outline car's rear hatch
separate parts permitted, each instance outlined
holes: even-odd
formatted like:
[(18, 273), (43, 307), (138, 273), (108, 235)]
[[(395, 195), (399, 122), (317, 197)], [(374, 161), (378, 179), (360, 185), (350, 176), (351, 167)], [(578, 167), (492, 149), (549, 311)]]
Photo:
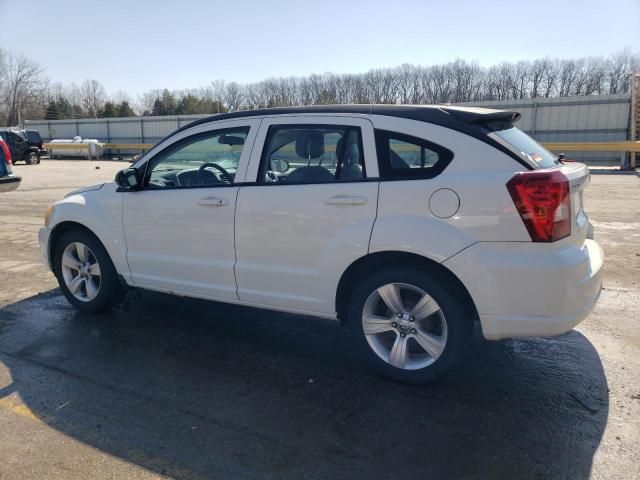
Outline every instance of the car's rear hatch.
[[(583, 192), (590, 179), (590, 174), (586, 164), (571, 162), (564, 163), (555, 155), (522, 131), (512, 126), (504, 125), (508, 128), (496, 130), (489, 134), (494, 138), (514, 152), (521, 159), (526, 161), (531, 167), (530, 172), (523, 172), (522, 175), (536, 176), (544, 178), (545, 172), (551, 172), (553, 177), (552, 182), (563, 183), (568, 182), (569, 211), (563, 214), (570, 215), (570, 233), (560, 238), (569, 237), (570, 243), (582, 244), (587, 236), (589, 228), (588, 218), (583, 208)], [(559, 209), (554, 213), (558, 216), (564, 213)], [(552, 172), (560, 172), (564, 177), (556, 175)]]
[(583, 244), (589, 233), (589, 219), (583, 207), (583, 193), (590, 180), (590, 173), (587, 166), (582, 163), (565, 163), (557, 167), (567, 178), (569, 182), (569, 190), (571, 202), (571, 213), (572, 225), (570, 239), (572, 243), (579, 245)]
[[(518, 185), (507, 186), (534, 241), (552, 242), (558, 240), (579, 244), (583, 244), (589, 230), (589, 222), (583, 208), (583, 192), (590, 179), (590, 174), (586, 165), (579, 163), (563, 163), (551, 152), (524, 132), (513, 126), (520, 118), (519, 112), (478, 108), (445, 107), (446, 111), (469, 125), (474, 126), (499, 147), (517, 160), (517, 168), (513, 183)], [(536, 217), (544, 225), (532, 225), (531, 218)], [(553, 222), (560, 224), (560, 232), (554, 230)], [(568, 197), (569, 202), (561, 202), (564, 197)], [(561, 223), (564, 219), (571, 222)]]

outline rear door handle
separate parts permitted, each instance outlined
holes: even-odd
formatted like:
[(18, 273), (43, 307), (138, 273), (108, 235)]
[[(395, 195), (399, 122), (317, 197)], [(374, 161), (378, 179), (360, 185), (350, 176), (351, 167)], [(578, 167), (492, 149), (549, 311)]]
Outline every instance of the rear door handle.
[(345, 206), (362, 205), (366, 204), (368, 198), (364, 196), (342, 195), (337, 195), (325, 199), (324, 203), (328, 205), (341, 205)]
[(215, 197), (211, 196), (212, 197), (205, 197), (201, 199), (197, 202), (198, 205), (203, 206), (210, 206), (217, 207), (224, 206), (228, 205), (228, 200), (224, 198)]

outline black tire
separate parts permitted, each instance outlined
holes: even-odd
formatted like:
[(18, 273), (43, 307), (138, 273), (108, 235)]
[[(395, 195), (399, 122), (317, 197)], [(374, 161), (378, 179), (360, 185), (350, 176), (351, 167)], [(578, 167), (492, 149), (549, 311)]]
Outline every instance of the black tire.
[[(399, 382), (413, 384), (429, 383), (446, 374), (462, 356), (473, 329), (473, 318), (469, 318), (468, 310), (465, 309), (464, 294), (458, 291), (447, 282), (430, 273), (406, 267), (395, 267), (378, 271), (366, 277), (362, 283), (355, 287), (350, 299), (347, 322), (354, 335), (360, 351), (370, 366), (383, 375)], [(439, 357), (429, 365), (422, 368), (412, 370), (395, 367), (377, 355), (369, 344), (364, 333), (362, 316), (365, 303), (371, 294), (378, 288), (391, 283), (408, 284), (416, 287), (427, 293), (437, 302), (446, 320), (447, 333), (445, 347)]]
[[(126, 289), (121, 283), (117, 273), (109, 256), (101, 242), (93, 235), (85, 231), (79, 229), (68, 231), (62, 235), (55, 245), (54, 264), (54, 272), (63, 293), (69, 302), (79, 310), (89, 313), (95, 313), (105, 311), (119, 304), (126, 293)], [(81, 242), (90, 249), (99, 265), (100, 271), (100, 283), (97, 296), (89, 301), (83, 301), (76, 298), (66, 285), (62, 272), (62, 256), (65, 249), (68, 245), (75, 242)]]
[(28, 153), (25, 159), (25, 161), (27, 165), (34, 165), (38, 163), (39, 163), (37, 154), (33, 152), (29, 153)]
[(36, 164), (40, 164), (41, 162), (41, 157), (38, 153), (37, 156), (37, 160)]

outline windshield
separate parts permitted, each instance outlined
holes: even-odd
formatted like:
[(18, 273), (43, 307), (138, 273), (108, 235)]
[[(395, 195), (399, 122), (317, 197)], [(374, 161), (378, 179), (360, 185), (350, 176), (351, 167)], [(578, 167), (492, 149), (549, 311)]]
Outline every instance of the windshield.
[(528, 135), (516, 127), (512, 127), (507, 129), (493, 132), (493, 134), (497, 136), (502, 140), (512, 146), (520, 155), (531, 163), (538, 166), (538, 168), (551, 168), (558, 164), (557, 156), (550, 152)]

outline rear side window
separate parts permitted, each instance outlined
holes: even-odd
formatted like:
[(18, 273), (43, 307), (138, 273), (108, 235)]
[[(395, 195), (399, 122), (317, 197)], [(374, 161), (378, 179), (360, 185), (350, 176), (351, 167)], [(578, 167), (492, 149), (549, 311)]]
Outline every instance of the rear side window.
[(26, 131), (26, 136), (29, 142), (36, 143), (42, 142), (42, 138), (38, 131)]
[(380, 174), (382, 180), (420, 179), (433, 178), (444, 170), (453, 157), (453, 153), (446, 148), (423, 139), (394, 132), (380, 130), (376, 130), (376, 143)]
[(532, 138), (521, 130), (515, 127), (496, 131), (491, 134), (498, 137), (503, 141), (510, 145), (520, 156), (542, 169), (554, 167), (558, 164), (557, 157), (546, 149)]

